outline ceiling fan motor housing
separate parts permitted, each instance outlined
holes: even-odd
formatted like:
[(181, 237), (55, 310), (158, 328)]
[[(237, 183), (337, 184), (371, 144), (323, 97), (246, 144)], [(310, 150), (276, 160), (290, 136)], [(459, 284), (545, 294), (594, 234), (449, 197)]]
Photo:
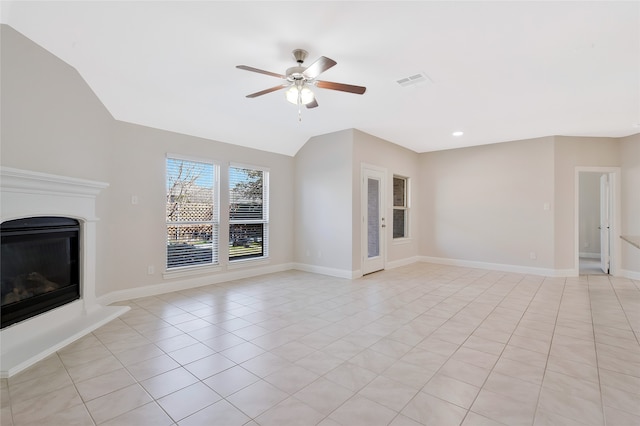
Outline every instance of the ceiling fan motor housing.
[(306, 68), (302, 66), (303, 62), (307, 58), (308, 54), (307, 50), (299, 49), (295, 49), (292, 53), (298, 64), (298, 66), (292, 67), (287, 69), (286, 74), (286, 79), (291, 82), (301, 81), (305, 81), (306, 79), (303, 73)]
[(306, 68), (301, 66), (296, 66), (294, 67), (288, 68), (286, 72), (286, 77), (288, 81), (293, 82), (300, 80), (305, 80), (303, 73)]
[(307, 57), (309, 53), (305, 50), (301, 49), (296, 49), (292, 52), (296, 61), (300, 64), (302, 64)]

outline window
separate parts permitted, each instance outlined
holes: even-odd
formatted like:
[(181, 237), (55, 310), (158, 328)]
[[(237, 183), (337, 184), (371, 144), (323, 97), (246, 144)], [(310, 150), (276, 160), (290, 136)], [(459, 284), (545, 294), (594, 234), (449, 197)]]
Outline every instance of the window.
[(218, 224), (217, 167), (211, 163), (191, 161), (178, 158), (167, 158), (166, 203), (167, 249), (167, 269), (201, 265), (212, 265), (218, 263)]
[(268, 257), (268, 171), (248, 167), (230, 166), (229, 171), (229, 260), (235, 260), (264, 257)]
[(395, 176), (393, 178), (393, 239), (408, 238), (408, 178)]

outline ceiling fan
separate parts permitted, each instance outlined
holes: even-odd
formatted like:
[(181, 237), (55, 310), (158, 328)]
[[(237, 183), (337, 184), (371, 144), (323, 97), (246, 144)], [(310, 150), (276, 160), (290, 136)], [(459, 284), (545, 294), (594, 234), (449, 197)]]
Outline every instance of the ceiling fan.
[(298, 65), (287, 69), (284, 75), (251, 67), (244, 65), (239, 65), (235, 68), (272, 76), (285, 80), (282, 84), (257, 92), (247, 95), (246, 98), (253, 98), (267, 94), (281, 89), (288, 88), (285, 94), (288, 101), (299, 106), (304, 105), (308, 108), (314, 108), (318, 106), (314, 93), (311, 91), (310, 86), (314, 86), (320, 88), (340, 91), (357, 94), (362, 94), (366, 91), (366, 87), (326, 81), (315, 79), (322, 73), (337, 64), (335, 61), (329, 58), (322, 56), (307, 67), (301, 66), (308, 55), (308, 52), (302, 49), (295, 49), (292, 53)]

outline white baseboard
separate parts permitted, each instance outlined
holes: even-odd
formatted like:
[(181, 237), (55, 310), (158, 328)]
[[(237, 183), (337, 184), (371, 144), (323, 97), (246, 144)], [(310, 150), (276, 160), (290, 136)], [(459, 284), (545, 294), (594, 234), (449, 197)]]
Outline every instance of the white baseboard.
[(222, 273), (210, 274), (163, 283), (139, 287), (111, 292), (98, 298), (99, 303), (106, 305), (118, 302), (184, 290), (230, 281), (247, 278), (294, 269), (294, 265), (290, 263), (264, 266), (248, 269), (236, 269)]
[[(294, 269), (307, 272), (347, 279), (356, 279), (362, 276), (361, 270), (353, 271), (300, 263), (284, 263), (286, 264), (264, 266), (255, 268), (229, 271), (222, 273), (210, 274), (163, 283), (112, 292), (98, 298), (98, 303), (105, 305), (128, 300), (156, 295), (230, 281)], [(474, 261), (426, 256), (414, 256), (408, 258), (387, 262), (386, 269), (393, 269), (419, 262), (465, 267), (480, 269), (554, 277), (574, 277), (579, 275), (579, 269), (554, 269)], [(640, 272), (620, 270), (619, 276), (634, 279), (640, 279)]]
[(415, 263), (420, 262), (421, 260), (419, 256), (413, 256), (408, 258), (392, 261), (388, 261), (385, 266), (385, 269), (393, 269), (409, 265)]
[(640, 272), (636, 271), (632, 271), (623, 269), (621, 269), (618, 276), (635, 280), (640, 280)]
[(584, 252), (580, 252), (579, 255), (580, 258), (595, 259), (600, 259), (602, 254), (598, 253)]
[(490, 270), (535, 275), (553, 277), (579, 276), (578, 270), (574, 269), (557, 269), (541, 268), (517, 265), (490, 263), (486, 262), (474, 261), (446, 258), (433, 257), (427, 256), (420, 256), (420, 261), (445, 265), (466, 267), (486, 270)]
[(308, 272), (331, 276), (339, 278), (352, 279), (358, 278), (362, 276), (362, 272), (358, 270), (354, 271), (332, 268), (325, 267), (300, 263), (295, 263), (293, 269)]

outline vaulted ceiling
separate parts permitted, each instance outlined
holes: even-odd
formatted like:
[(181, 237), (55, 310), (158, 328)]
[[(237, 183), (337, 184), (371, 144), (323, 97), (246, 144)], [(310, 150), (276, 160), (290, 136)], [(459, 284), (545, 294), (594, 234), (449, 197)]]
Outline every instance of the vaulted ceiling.
[[(150, 1), (2, 2), (0, 19), (76, 68), (116, 119), (293, 156), (310, 137), (354, 127), (417, 152), (422, 152), (552, 135), (565, 135), (621, 137), (640, 132), (640, 2), (507, 2), (261, 1), (233, 1), (184, 2)], [(338, 62), (318, 78), (368, 87), (363, 96), (314, 87), (319, 108), (301, 110), (285, 101), (284, 89), (249, 100), (245, 95), (280, 84), (279, 78), (237, 69), (242, 64), (282, 74), (296, 63), (291, 53), (296, 47), (309, 51), (306, 66), (322, 55)], [(427, 77), (421, 84), (403, 87), (397, 81), (421, 73)], [(464, 131), (464, 136), (452, 136), (453, 131)]]

